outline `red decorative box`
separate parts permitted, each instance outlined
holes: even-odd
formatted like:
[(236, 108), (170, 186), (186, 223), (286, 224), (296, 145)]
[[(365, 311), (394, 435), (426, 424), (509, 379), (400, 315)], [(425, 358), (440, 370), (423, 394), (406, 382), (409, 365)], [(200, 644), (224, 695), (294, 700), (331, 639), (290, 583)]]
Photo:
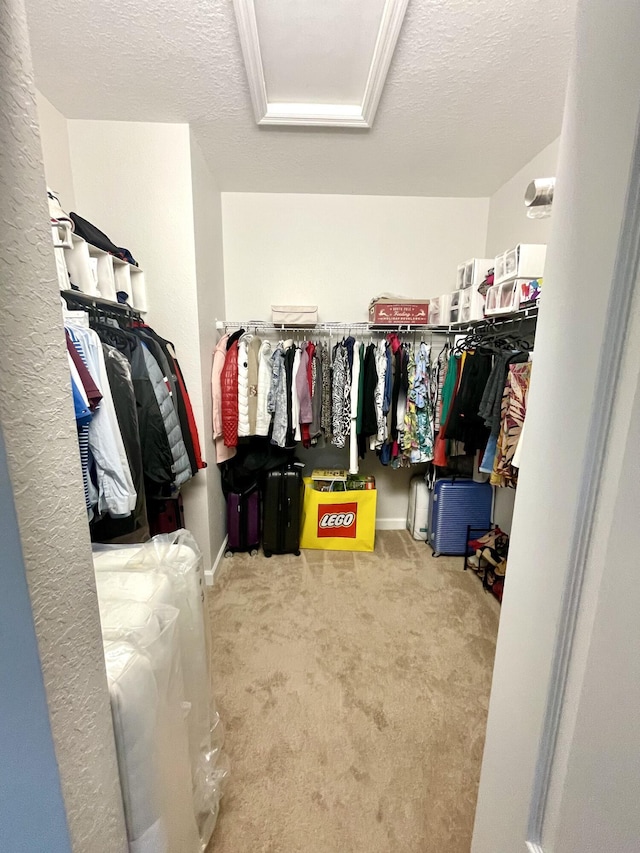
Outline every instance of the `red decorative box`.
[(372, 301), (369, 307), (369, 323), (382, 325), (401, 324), (426, 325), (428, 321), (428, 314), (429, 300), (406, 300), (381, 298)]

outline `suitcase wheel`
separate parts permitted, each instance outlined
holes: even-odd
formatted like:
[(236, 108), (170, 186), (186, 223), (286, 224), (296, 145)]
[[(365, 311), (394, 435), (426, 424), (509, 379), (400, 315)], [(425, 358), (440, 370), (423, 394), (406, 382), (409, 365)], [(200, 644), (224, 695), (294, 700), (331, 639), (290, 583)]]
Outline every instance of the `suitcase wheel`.
[(251, 557), (255, 557), (258, 553), (258, 550), (254, 548), (249, 551)]
[(264, 551), (264, 556), (267, 558), (271, 558), (272, 556), (272, 552), (266, 551)]
[(295, 556), (297, 557), (301, 556), (301, 552), (300, 550), (296, 550), (294, 553)]
[(230, 558), (233, 556), (233, 552), (230, 550), (226, 550), (224, 554), (225, 559), (226, 558)]
[(440, 552), (437, 552), (432, 550), (432, 557), (433, 557), (437, 558), (441, 556)]

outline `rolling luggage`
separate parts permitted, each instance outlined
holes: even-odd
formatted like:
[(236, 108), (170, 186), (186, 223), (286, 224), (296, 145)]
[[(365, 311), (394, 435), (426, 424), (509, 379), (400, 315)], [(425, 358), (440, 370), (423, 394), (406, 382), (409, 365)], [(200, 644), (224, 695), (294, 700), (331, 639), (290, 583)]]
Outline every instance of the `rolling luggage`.
[(225, 556), (229, 556), (237, 552), (250, 552), (252, 556), (256, 554), (260, 545), (260, 498), (257, 485), (243, 492), (228, 492), (227, 497), (227, 530), (228, 538)]
[(470, 526), (474, 528), (489, 529), (491, 525), (493, 489), (489, 483), (478, 483), (471, 480), (445, 478), (436, 481), (432, 495), (429, 528), (429, 540), (434, 556), (445, 555), (464, 555), (467, 550), (467, 528)]
[(414, 539), (425, 541), (427, 538), (429, 505), (429, 494), (424, 476), (417, 476), (412, 478), (410, 482), (409, 501), (407, 517), (407, 527)]
[(302, 492), (302, 478), (299, 468), (291, 467), (284, 469), (271, 471), (267, 474), (264, 493), (263, 550), (266, 557), (276, 554), (292, 553), (300, 556), (300, 535)]

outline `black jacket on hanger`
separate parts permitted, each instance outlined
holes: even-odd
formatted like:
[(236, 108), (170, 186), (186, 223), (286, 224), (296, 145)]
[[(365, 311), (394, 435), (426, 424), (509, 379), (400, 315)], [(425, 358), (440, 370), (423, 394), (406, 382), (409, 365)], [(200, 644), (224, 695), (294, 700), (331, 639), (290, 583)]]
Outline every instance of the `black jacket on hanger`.
[(149, 327), (138, 327), (130, 330), (146, 343), (169, 382), (173, 401), (177, 412), (183, 439), (189, 460), (192, 476), (196, 474), (198, 470), (193, 443), (188, 421), (185, 403), (178, 384), (174, 361), (163, 339)]
[(131, 365), (133, 386), (136, 399), (141, 450), (145, 480), (153, 487), (170, 486), (174, 479), (172, 454), (162, 416), (146, 366), (141, 343), (136, 336), (125, 330), (100, 323), (92, 324), (102, 341), (115, 347), (127, 357)]
[(150, 537), (147, 517), (142, 456), (135, 394), (130, 375), (130, 367), (124, 355), (116, 348), (103, 343), (106, 369), (119, 427), (121, 433), (134, 486), (137, 494), (136, 505), (132, 514), (125, 518), (113, 518), (107, 514), (91, 523), (91, 537), (93, 541), (129, 543), (144, 542)]

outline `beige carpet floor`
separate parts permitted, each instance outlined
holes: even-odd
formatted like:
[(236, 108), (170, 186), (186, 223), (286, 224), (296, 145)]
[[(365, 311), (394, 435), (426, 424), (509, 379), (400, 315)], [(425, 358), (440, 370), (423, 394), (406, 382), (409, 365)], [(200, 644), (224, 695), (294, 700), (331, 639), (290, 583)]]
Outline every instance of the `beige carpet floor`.
[(214, 666), (214, 691), (227, 732), (226, 748), (231, 760), (231, 773), (210, 853), (469, 853), (483, 744), (499, 611), (497, 602), (485, 592), (475, 574), (463, 572), (460, 558), (432, 558), (430, 550), (403, 531), (379, 532), (374, 554), (304, 551), (301, 558), (238, 555), (223, 561), (209, 598)]

